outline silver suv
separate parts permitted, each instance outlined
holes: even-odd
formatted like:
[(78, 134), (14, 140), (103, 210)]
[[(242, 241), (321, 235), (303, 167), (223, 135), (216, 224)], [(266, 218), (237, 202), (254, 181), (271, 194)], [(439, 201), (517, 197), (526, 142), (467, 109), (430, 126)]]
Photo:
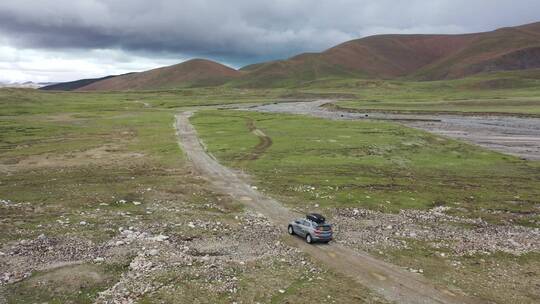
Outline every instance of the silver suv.
[(327, 243), (332, 240), (333, 236), (332, 226), (324, 221), (324, 217), (318, 214), (308, 214), (305, 219), (297, 219), (292, 222), (288, 224), (288, 233), (291, 235), (297, 235), (301, 237), (305, 238), (307, 243), (322, 242)]

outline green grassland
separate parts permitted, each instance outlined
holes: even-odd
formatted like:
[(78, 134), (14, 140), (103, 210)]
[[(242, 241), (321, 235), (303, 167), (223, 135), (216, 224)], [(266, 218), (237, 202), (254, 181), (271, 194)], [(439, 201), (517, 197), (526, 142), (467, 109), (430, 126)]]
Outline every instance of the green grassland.
[[(221, 92), (208, 89), (165, 92), (127, 93), (65, 93), (7, 89), (0, 92), (0, 199), (10, 201), (12, 205), (0, 205), (0, 248), (8, 248), (22, 240), (36, 240), (42, 233), (54, 243), (78, 239), (84, 246), (99, 246), (117, 236), (121, 227), (134, 227), (180, 239), (212, 240), (222, 233), (188, 228), (180, 223), (196, 220), (237, 224), (235, 218), (244, 211), (239, 203), (211, 191), (205, 182), (192, 173), (178, 145), (173, 126), (174, 114), (184, 109), (200, 106), (265, 101), (284, 92), (244, 91), (245, 97), (238, 91)], [(95, 264), (90, 261), (35, 271), (27, 279), (0, 287), (0, 302), (15, 303), (45, 302), (52, 303), (93, 303), (99, 293), (118, 282), (137, 253), (128, 251), (103, 264)], [(334, 283), (331, 288), (322, 288), (324, 280), (307, 281), (306, 269), (289, 267), (273, 256), (238, 273), (239, 290), (235, 298), (238, 302), (280, 302), (285, 298), (300, 303), (313, 300), (312, 295), (329, 296), (342, 302), (386, 303), (365, 288), (337, 274), (327, 271), (319, 276)], [(184, 299), (191, 302), (206, 303), (231, 303), (230, 294), (212, 291), (204, 277), (194, 278), (187, 273), (192, 269), (176, 266), (174, 271), (157, 272), (152, 280), (175, 286), (148, 295), (140, 300), (144, 303), (155, 303), (165, 300)], [(50, 254), (43, 248), (38, 248), (36, 254)], [(261, 293), (258, 286), (273, 287)], [(279, 288), (286, 288), (285, 294), (278, 292)]]
[[(537, 115), (540, 107), (537, 98), (540, 94), (537, 74), (528, 75), (512, 73), (441, 82), (412, 82), (357, 79), (326, 79), (278, 89), (243, 89), (226, 86), (221, 87), (162, 91), (88, 93), (68, 92), (46, 92), (22, 89), (0, 89), (0, 199), (12, 201), (17, 206), (0, 208), (0, 246), (24, 239), (34, 240), (42, 233), (52, 238), (80, 238), (99, 244), (117, 236), (119, 227), (140, 226), (175, 237), (209, 238), (205, 231), (188, 231), (175, 223), (195, 218), (232, 223), (242, 209), (240, 204), (209, 190), (205, 181), (193, 175), (177, 144), (173, 126), (174, 114), (186, 109), (200, 109), (192, 120), (210, 152), (226, 165), (247, 171), (262, 190), (299, 209), (311, 208), (315, 204), (325, 207), (364, 207), (392, 213), (406, 207), (424, 209), (440, 205), (453, 206), (452, 212), (471, 217), (480, 217), (496, 223), (511, 221), (522, 225), (539, 226), (537, 210), (540, 189), (540, 165), (389, 123), (330, 121), (300, 116), (209, 110), (224, 105), (339, 98), (344, 100), (338, 105), (360, 109), (415, 111), (419, 110), (475, 112), (479, 110)], [(26, 279), (1, 290), (9, 303), (41, 302), (58, 303), (92, 303), (98, 292), (118, 282), (133, 255), (127, 257), (102, 266), (85, 263), (36, 272)], [(383, 302), (350, 280), (329, 272), (323, 277), (337, 283), (330, 288), (321, 281), (308, 281), (300, 269), (276, 268), (269, 273), (268, 262), (280, 263), (269, 259), (237, 276), (241, 286), (237, 300), (269, 302), (302, 302), (310, 294), (323, 297), (332, 296), (327, 302)], [(175, 282), (175, 288), (161, 290), (142, 299), (146, 303), (177, 298), (193, 301), (209, 291), (199, 286), (203, 281), (185, 283), (186, 275), (180, 272), (160, 274), (166, 282)], [(386, 257), (401, 265), (431, 264), (435, 270), (440, 266), (430, 254), (432, 250), (419, 247), (413, 253), (397, 251)], [(272, 138), (272, 145), (258, 152), (259, 138), (249, 131), (252, 124)], [(280, 294), (274, 289), (259, 293), (256, 286), (270, 285), (278, 288), (275, 278), (288, 282), (285, 292)], [(226, 295), (212, 293), (216, 301), (230, 302)], [(489, 261), (502, 264), (512, 259), (496, 257)], [(459, 279), (460, 272), (454, 272), (443, 280)], [(120, 200), (141, 201), (140, 205), (118, 203)], [(215, 202), (219, 208), (206, 206)]]
[[(540, 117), (540, 69), (533, 69), (524, 71), (513, 71), (486, 73), (453, 80), (431, 81), (413, 81), (406, 79), (387, 80), (366, 78), (359, 75), (348, 75), (344, 74), (340, 76), (319, 78), (312, 75), (292, 74), (290, 79), (276, 81), (271, 74), (262, 79), (250, 79), (249, 81), (267, 88), (264, 92), (274, 92), (274, 96), (281, 98), (316, 99), (321, 98), (342, 100), (336, 104), (338, 107), (355, 111), (426, 112), (488, 113), (506, 113)], [(240, 90), (243, 85), (234, 81), (219, 88), (223, 90)]]
[[(424, 209), (442, 205), (450, 206), (468, 216), (480, 216), (493, 221), (512, 219), (512, 215), (535, 213), (540, 192), (540, 163), (524, 161), (514, 157), (492, 152), (464, 143), (432, 135), (425, 132), (385, 122), (365, 121), (334, 121), (300, 116), (231, 111), (201, 111), (196, 114), (192, 120), (209, 151), (228, 166), (244, 170), (253, 175), (259, 186), (295, 207), (317, 204), (323, 207), (363, 207), (389, 212), (396, 212), (404, 208)], [(258, 159), (245, 160), (260, 140), (248, 130), (247, 121), (253, 121), (256, 126), (272, 139), (273, 144)], [(536, 217), (522, 218), (523, 224), (535, 225)], [(505, 211), (495, 215), (486, 211)]]
[(95, 218), (95, 225), (89, 225), (82, 231), (55, 225), (56, 220), (66, 217), (77, 223), (86, 217), (80, 213), (89, 210), (95, 210), (102, 203), (108, 204), (119, 212), (125, 211), (140, 215), (146, 214), (143, 206), (116, 205), (115, 202), (122, 199), (143, 201), (149, 194), (144, 194), (143, 189), (152, 188), (170, 192), (176, 183), (180, 187), (197, 183), (185, 176), (184, 163), (172, 127), (174, 119), (173, 113), (144, 106), (127, 100), (130, 95), (109, 94), (45, 93), (29, 90), (0, 90), (0, 167), (2, 171), (0, 178), (0, 198), (22, 203), (30, 203), (26, 208), (33, 212), (17, 209), (5, 209), (0, 227), (5, 232), (0, 235), (0, 242), (23, 238), (33, 238), (44, 232), (48, 235), (83, 234), (93, 239), (104, 239), (112, 232), (99, 227), (101, 223), (113, 229), (126, 224), (122, 218), (116, 218), (114, 213)]
[(531, 71), (505, 72), (482, 74), (461, 79), (441, 81), (417, 82), (398, 80), (342, 79), (326, 79), (305, 83), (300, 89), (305, 92), (310, 92), (314, 94), (322, 92), (329, 93), (333, 92), (343, 94), (345, 100), (336, 104), (341, 107), (354, 110), (369, 111), (429, 112), (494, 113), (510, 113), (536, 116), (540, 116), (540, 70), (529, 70)]
[[(206, 110), (197, 112), (191, 120), (209, 152), (225, 165), (250, 174), (259, 190), (279, 199), (290, 207), (303, 212), (318, 210), (325, 214), (332, 212), (325, 208), (362, 207), (388, 212), (397, 212), (403, 208), (424, 209), (440, 206), (452, 207), (447, 213), (465, 217), (480, 218), (492, 223), (539, 227), (540, 162), (527, 161), (395, 124), (377, 121), (334, 121), (302, 116), (233, 111)], [(455, 256), (448, 248), (435, 247), (427, 242), (404, 238), (407, 248), (368, 249), (371, 255), (408, 269), (421, 269), (425, 277), (454, 292), (463, 291), (492, 303), (537, 303), (539, 294), (534, 290), (540, 268), (537, 252), (515, 255), (502, 253)], [(259, 138), (249, 130), (255, 126), (272, 140), (272, 145), (261, 151)]]
[(64, 113), (68, 112), (73, 113), (82, 112), (96, 117), (111, 111), (142, 110), (149, 108), (164, 110), (172, 110), (176, 108), (183, 108), (197, 106), (211, 106), (227, 104), (267, 102), (285, 94), (285, 90), (257, 90), (222, 88), (187, 89), (181, 90), (132, 92), (63, 92), (43, 91), (27, 89), (0, 89), (0, 117), (9, 116), (37, 114)]
[(468, 291), (472, 294), (484, 299), (491, 303), (538, 303), (539, 295), (534, 286), (538, 280), (538, 274), (540, 270), (540, 255), (537, 251), (521, 255), (513, 255), (500, 252), (490, 255), (481, 254), (470, 256), (454, 257), (450, 259), (440, 256), (441, 248), (434, 248), (423, 242), (411, 242), (409, 249), (397, 249), (385, 251), (385, 255), (381, 256), (376, 252), (371, 253), (394, 264), (409, 268), (422, 269), (424, 276), (435, 282), (447, 287), (451, 290), (455, 288)]
[[(57, 240), (81, 239), (100, 244), (117, 235), (119, 228), (167, 221), (167, 213), (146, 211), (154, 203), (170, 199), (171, 203), (162, 203), (163, 208), (179, 201), (206, 202), (214, 199), (216, 195), (202, 189), (199, 182), (188, 175), (172, 127), (174, 117), (171, 112), (146, 107), (130, 100), (129, 94), (97, 94), (51, 93), (28, 90), (0, 90), (0, 199), (12, 201), (15, 206), (0, 206), (0, 247), (18, 240), (33, 240), (42, 234)], [(128, 255), (121, 259), (102, 266), (84, 264), (34, 272), (29, 278), (0, 290), (0, 294), (9, 303), (47, 302), (52, 303), (92, 303), (99, 292), (108, 288), (118, 281), (132, 258)], [(130, 201), (141, 201), (141, 205), (134, 205)], [(79, 225), (82, 220), (87, 224)]]

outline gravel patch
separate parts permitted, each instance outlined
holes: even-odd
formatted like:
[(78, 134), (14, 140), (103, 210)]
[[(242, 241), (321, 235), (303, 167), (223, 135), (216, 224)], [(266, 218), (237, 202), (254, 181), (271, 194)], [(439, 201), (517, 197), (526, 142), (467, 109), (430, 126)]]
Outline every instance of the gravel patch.
[(479, 219), (462, 218), (446, 214), (448, 207), (437, 207), (428, 211), (414, 210), (403, 210), (397, 214), (390, 214), (364, 209), (353, 208), (333, 210), (333, 217), (338, 233), (338, 242), (366, 250), (371, 249), (406, 248), (409, 240), (418, 240), (428, 242), (432, 247), (443, 249), (459, 256), (481, 254), (491, 254), (497, 252), (504, 252), (516, 255), (540, 251), (540, 232), (539, 228), (533, 228), (516, 225), (494, 225)]

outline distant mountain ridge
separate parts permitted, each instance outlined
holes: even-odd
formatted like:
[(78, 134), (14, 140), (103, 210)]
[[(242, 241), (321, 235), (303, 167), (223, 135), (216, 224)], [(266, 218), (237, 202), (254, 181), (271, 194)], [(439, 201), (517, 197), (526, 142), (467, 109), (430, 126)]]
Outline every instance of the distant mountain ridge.
[(172, 66), (99, 80), (74, 89), (82, 91), (121, 90), (147, 90), (226, 85), (241, 87), (273, 87), (297, 85), (315, 80), (335, 78), (366, 78), (428, 80), (456, 79), (480, 73), (540, 68), (540, 22), (520, 26), (503, 28), (489, 32), (453, 35), (376, 35), (346, 42), (319, 53), (305, 53), (283, 60), (252, 64), (237, 70), (209, 60), (195, 59)]
[(42, 90), (66, 91), (72, 91), (99, 81), (104, 80), (111, 78), (116, 77), (116, 75), (111, 75), (109, 76), (102, 77), (100, 78), (96, 78), (84, 79), (73, 81), (53, 84), (39, 88)]
[(202, 59), (193, 59), (182, 63), (171, 66), (159, 68), (139, 73), (132, 73), (101, 80), (76, 89), (86, 91), (121, 90), (153, 90), (179, 88), (179, 87), (210, 86), (220, 85), (241, 75), (239, 71), (213, 61)]
[(298, 55), (288, 59), (246, 66), (243, 70), (249, 73), (249, 79), (243, 83), (249, 86), (273, 86), (282, 83), (299, 83), (324, 78), (354, 77), (391, 79), (402, 78), (414, 80), (436, 80), (460, 78), (479, 73), (513, 70), (540, 68), (540, 22), (527, 25), (500, 29), (491, 32), (455, 35), (378, 35), (346, 42), (319, 53), (310, 53)]
[(25, 82), (0, 82), (0, 88), (30, 88), (35, 89), (50, 85), (54, 84), (53, 83), (47, 82), (36, 82), (29, 81)]

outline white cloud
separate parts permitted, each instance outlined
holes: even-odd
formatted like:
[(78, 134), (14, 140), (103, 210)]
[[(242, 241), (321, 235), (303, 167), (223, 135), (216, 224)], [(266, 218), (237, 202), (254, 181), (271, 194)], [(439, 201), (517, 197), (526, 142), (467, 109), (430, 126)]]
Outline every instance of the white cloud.
[(62, 51), (51, 51), (28, 49), (19, 49), (3, 45), (0, 49), (0, 82), (22, 82), (26, 81), (47, 82), (68, 81), (81, 78), (91, 78), (137, 71), (142, 71), (162, 66), (175, 64), (187, 59), (185, 58), (152, 58), (132, 54), (119, 50), (95, 50), (66, 52)]

